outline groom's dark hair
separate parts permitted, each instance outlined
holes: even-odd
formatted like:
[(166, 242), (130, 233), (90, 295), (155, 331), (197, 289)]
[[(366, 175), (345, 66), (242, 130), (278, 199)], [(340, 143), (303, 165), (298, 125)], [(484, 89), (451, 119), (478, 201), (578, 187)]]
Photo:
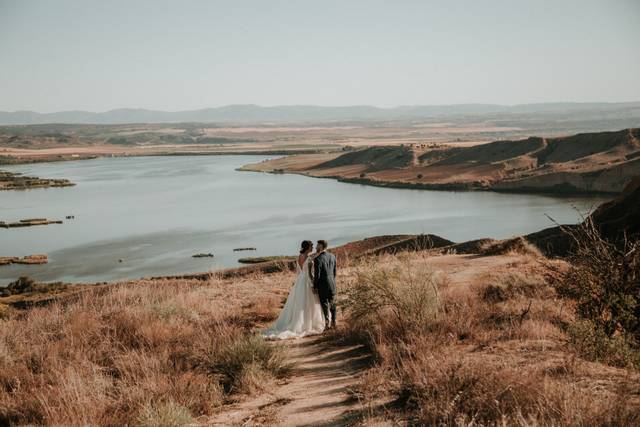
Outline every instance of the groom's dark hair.
[(324, 250), (328, 249), (328, 244), (326, 240), (318, 240), (317, 243), (318, 244), (322, 245)]

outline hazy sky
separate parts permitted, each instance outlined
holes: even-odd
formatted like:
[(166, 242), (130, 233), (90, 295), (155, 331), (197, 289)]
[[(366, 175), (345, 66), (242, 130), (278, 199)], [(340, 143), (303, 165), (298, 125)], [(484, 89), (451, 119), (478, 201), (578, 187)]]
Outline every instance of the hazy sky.
[(0, 0), (0, 110), (29, 109), (44, 112), (72, 109), (101, 111), (124, 106), (169, 110), (193, 109), (234, 103), (346, 105), (361, 104), (388, 106), (411, 104), (492, 103), (508, 104), (553, 101), (640, 101), (640, 0), (554, 0), (380, 1), (330, 0), (178, 1)]

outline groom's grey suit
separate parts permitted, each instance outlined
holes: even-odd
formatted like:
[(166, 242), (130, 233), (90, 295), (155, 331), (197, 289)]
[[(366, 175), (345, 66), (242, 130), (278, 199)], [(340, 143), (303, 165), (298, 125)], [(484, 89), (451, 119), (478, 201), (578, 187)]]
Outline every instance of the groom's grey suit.
[[(318, 293), (323, 312), (325, 319), (325, 324), (328, 326), (331, 319), (332, 326), (335, 326), (336, 320), (336, 307), (334, 302), (334, 298), (336, 294), (336, 257), (329, 252), (323, 251), (314, 259), (314, 287)], [(331, 318), (328, 316), (331, 314)]]

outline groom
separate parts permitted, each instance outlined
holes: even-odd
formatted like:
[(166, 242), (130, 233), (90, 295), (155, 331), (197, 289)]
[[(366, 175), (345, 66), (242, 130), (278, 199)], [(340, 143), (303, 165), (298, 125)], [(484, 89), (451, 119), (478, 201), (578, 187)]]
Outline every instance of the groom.
[(336, 327), (336, 307), (334, 302), (334, 298), (336, 294), (336, 257), (331, 253), (327, 251), (328, 245), (325, 240), (318, 240), (316, 247), (316, 256), (314, 260), (314, 273), (313, 275), (314, 287), (319, 297), (327, 329)]

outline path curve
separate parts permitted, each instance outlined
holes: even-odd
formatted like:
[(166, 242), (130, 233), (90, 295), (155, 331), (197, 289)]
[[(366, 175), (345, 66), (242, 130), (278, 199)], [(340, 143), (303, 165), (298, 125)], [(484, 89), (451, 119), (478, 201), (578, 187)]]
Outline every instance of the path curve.
[(298, 426), (338, 426), (351, 425), (357, 419), (362, 407), (349, 391), (357, 383), (359, 374), (370, 365), (370, 356), (361, 345), (335, 345), (331, 333), (324, 335), (284, 341), (288, 361), (295, 365), (291, 376), (273, 390), (227, 408), (207, 425), (219, 426), (224, 425), (252, 426), (259, 425)]

